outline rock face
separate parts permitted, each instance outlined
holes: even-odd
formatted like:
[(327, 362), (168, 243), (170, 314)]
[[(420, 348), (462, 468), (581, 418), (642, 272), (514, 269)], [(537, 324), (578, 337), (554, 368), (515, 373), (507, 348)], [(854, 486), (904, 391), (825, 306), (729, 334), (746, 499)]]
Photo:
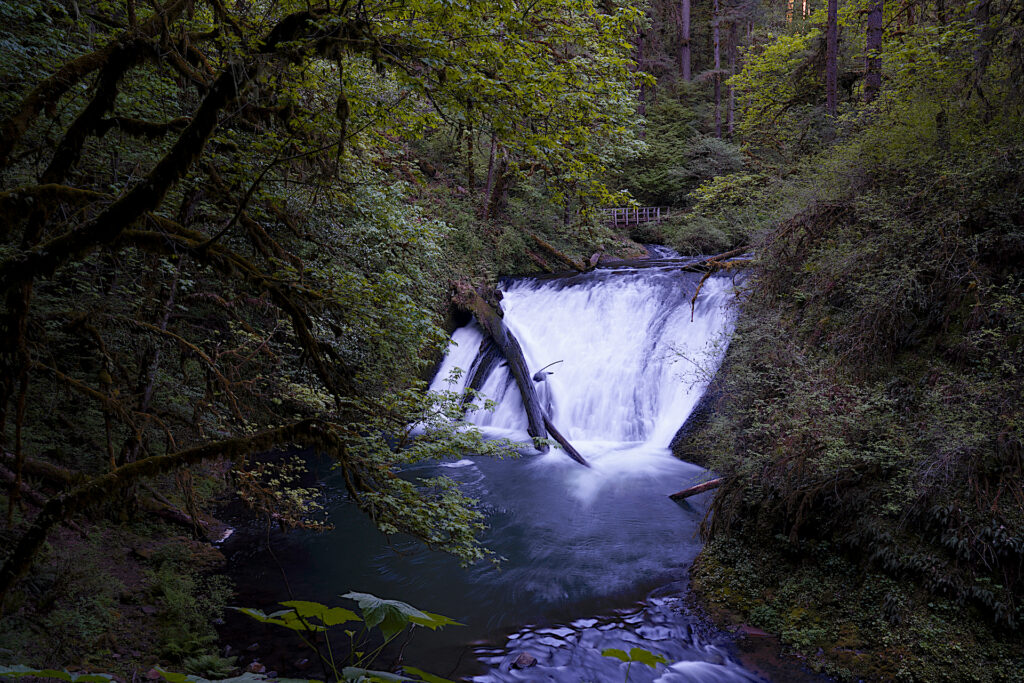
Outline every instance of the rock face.
[(523, 652), (516, 658), (512, 664), (512, 668), (517, 669), (524, 669), (532, 667), (537, 664), (537, 658), (527, 652)]

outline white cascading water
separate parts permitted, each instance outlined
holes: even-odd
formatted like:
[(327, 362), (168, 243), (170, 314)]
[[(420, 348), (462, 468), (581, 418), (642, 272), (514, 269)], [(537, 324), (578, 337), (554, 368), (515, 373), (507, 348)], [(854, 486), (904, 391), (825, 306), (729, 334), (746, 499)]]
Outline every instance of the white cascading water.
[[(668, 444), (701, 397), (723, 354), (732, 330), (732, 279), (716, 276), (705, 281), (691, 313), (691, 298), (700, 276), (667, 267), (603, 271), (573, 278), (512, 280), (504, 283), (502, 306), (507, 326), (518, 338), (531, 373), (553, 363), (545, 381), (537, 384), (539, 396), (557, 428), (600, 470), (643, 469), (645, 459), (668, 457)], [(479, 411), (470, 418), (488, 434), (527, 441), (526, 419), (519, 393), (506, 366), (497, 364), (481, 387), (481, 393), (498, 404), (493, 412)], [(465, 386), (484, 337), (480, 328), (473, 322), (453, 333), (453, 342), (430, 388), (460, 390)], [(447, 383), (454, 367), (464, 371), (457, 383)]]

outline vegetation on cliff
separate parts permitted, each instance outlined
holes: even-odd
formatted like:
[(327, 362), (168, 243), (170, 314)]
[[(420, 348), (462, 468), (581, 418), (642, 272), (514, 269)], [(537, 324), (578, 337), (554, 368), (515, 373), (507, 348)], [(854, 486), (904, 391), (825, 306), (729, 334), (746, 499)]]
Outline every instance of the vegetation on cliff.
[[(1024, 255), (1024, 111), (1020, 8), (1000, 2), (885, 4), (885, 41), (879, 51), (865, 52), (872, 2), (841, 5), (838, 71), (851, 77), (833, 118), (827, 111), (823, 9), (760, 36), (744, 55), (744, 70), (728, 81), (738, 97), (736, 132), (749, 155), (748, 170), (710, 182), (699, 190), (693, 219), (707, 224), (744, 221), (757, 259), (744, 285), (738, 326), (722, 375), (715, 381), (716, 409), (707, 426), (683, 446), (687, 452), (706, 452), (708, 466), (725, 475), (704, 530), (709, 541), (695, 570), (695, 583), (706, 600), (774, 633), (818, 666), (845, 676), (909, 680), (1011, 680), (1021, 672), (1024, 625), (1024, 415), (1019, 397), (1024, 381), (1022, 259)], [(872, 91), (862, 68), (881, 57), (881, 90)]]

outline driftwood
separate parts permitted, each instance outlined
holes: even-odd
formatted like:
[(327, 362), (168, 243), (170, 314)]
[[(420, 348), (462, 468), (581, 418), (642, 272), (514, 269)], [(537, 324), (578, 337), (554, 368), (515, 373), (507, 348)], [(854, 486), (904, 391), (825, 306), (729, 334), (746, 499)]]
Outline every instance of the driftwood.
[(685, 499), (719, 487), (724, 480), (721, 478), (717, 478), (688, 488), (672, 494), (669, 497), (673, 500), (685, 500)]
[(747, 251), (748, 247), (742, 247), (714, 256), (706, 258), (686, 266), (685, 270), (693, 269), (704, 274), (698, 284), (691, 300), (691, 322), (693, 321), (695, 309), (695, 303), (702, 288), (707, 279), (716, 272), (729, 269), (746, 263), (746, 261), (737, 261), (729, 262), (724, 260), (741, 255)]
[[(548, 417), (544, 415), (533, 381), (518, 341), (505, 324), (499, 309), (489, 303), (470, 285), (464, 282), (456, 282), (454, 300), (457, 305), (472, 313), (482, 328), (505, 358), (511, 373), (519, 390), (528, 419), (528, 434), (535, 439), (545, 439), (549, 432), (574, 460), (589, 467), (589, 464), (554, 427)], [(546, 452), (547, 446), (540, 446), (541, 452)]]

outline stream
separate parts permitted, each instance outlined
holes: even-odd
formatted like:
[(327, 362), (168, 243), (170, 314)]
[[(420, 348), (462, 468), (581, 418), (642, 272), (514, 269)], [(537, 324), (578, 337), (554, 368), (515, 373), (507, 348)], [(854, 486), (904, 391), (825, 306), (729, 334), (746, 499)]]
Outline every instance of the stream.
[[(628, 665), (600, 654), (605, 648), (642, 648), (665, 657), (668, 663), (652, 668), (635, 662), (628, 670), (629, 681), (763, 681), (735, 660), (728, 637), (704, 624), (686, 605), (686, 571), (701, 547), (698, 531), (709, 493), (677, 505), (667, 495), (707, 478), (704, 469), (672, 457), (668, 444), (697, 403), (723, 355), (733, 326), (733, 280), (725, 275), (706, 279), (691, 314), (690, 300), (702, 276), (678, 269), (686, 261), (662, 249), (649, 260), (608, 264), (584, 275), (508, 278), (501, 283), (506, 323), (519, 340), (532, 373), (554, 362), (537, 390), (553, 422), (593, 466), (588, 470), (557, 449), (503, 460), (470, 456), (454, 461), (418, 465), (407, 473), (413, 476), (449, 475), (469, 495), (480, 500), (489, 526), (482, 543), (503, 558), (498, 568), (486, 562), (464, 569), (453, 559), (403, 537), (383, 538), (324, 473), (332, 531), (323, 534), (275, 532), (262, 539), (255, 528), (242, 528), (223, 545), (243, 604), (268, 610), (290, 596), (350, 607), (338, 596), (350, 590), (368, 592), (453, 618), (465, 625), (431, 633), (420, 628), (404, 651), (405, 661), (444, 677), (481, 681), (624, 681)], [(505, 367), (495, 362), (480, 391), (498, 403), (494, 412), (477, 412), (471, 419), (489, 436), (527, 440), (525, 416), (516, 386)], [(236, 616), (227, 625), (240, 649), (250, 640), (264, 663), (285, 673), (314, 676), (293, 642), (257, 623), (241, 624)], [(456, 330), (431, 389), (461, 389), (476, 361), (484, 337), (475, 322)], [(512, 666), (524, 651), (537, 661), (526, 669)], [(266, 560), (268, 546), (287, 569), (287, 582), (276, 563)], [(454, 367), (465, 371), (454, 384), (448, 380)]]

